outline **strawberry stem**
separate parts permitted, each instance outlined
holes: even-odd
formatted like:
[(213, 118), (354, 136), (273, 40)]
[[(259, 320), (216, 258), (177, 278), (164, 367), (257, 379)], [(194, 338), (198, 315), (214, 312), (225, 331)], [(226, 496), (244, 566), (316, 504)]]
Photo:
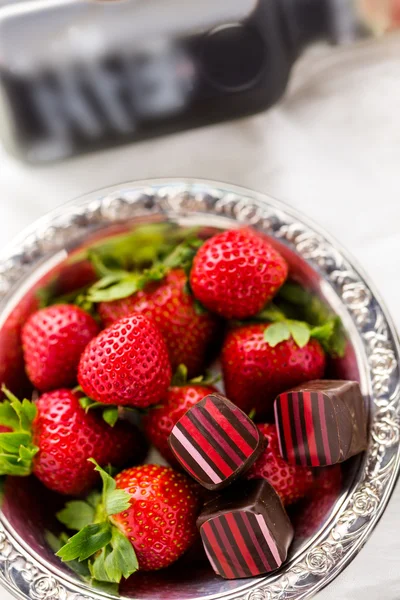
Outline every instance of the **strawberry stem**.
[(115, 480), (92, 459), (88, 459), (100, 474), (103, 482), (103, 488), (101, 496), (89, 495), (85, 501), (76, 501), (68, 502), (63, 510), (57, 514), (57, 518), (68, 528), (74, 530), (78, 529), (78, 533), (69, 538), (66, 542), (56, 553), (64, 562), (79, 561), (88, 561), (87, 566), (94, 581), (109, 583), (119, 583), (122, 578), (126, 578), (138, 570), (139, 566), (132, 544), (120, 530), (110, 521), (111, 516), (130, 509), (130, 495), (125, 491), (117, 488)]

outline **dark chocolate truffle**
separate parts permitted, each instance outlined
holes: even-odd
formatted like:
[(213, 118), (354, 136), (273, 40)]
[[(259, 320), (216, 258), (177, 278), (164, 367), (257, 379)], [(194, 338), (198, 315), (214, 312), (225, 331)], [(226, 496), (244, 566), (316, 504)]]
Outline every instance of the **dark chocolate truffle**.
[(205, 551), (212, 567), (217, 574), (227, 579), (243, 578), (257, 576), (276, 570), (286, 560), (288, 551), (294, 535), (293, 528), (278, 495), (266, 480), (240, 481), (205, 505), (197, 521)]
[(326, 466), (342, 462), (367, 449), (367, 417), (364, 400), (357, 382), (341, 381), (316, 380), (296, 387), (279, 395), (275, 401), (275, 414), (281, 454), (288, 463), (314, 467)]
[(212, 490), (221, 489), (229, 484), (250, 467), (264, 449), (265, 439), (252, 420), (248, 418), (246, 414), (224, 397), (218, 394), (212, 394), (207, 396), (188, 411), (177, 423), (170, 434), (169, 443), (172, 451), (182, 466), (195, 480), (208, 489)]

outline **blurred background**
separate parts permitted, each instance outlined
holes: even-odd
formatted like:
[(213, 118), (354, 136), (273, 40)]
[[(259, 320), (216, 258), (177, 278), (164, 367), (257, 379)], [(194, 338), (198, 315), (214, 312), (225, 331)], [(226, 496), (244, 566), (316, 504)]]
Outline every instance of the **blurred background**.
[[(399, 15), (388, 0), (359, 2), (364, 11), (362, 20), (354, 17), (353, 2), (321, 2), (331, 9), (320, 23), (316, 17), (317, 5), (311, 0), (281, 2), (290, 6), (288, 22), (296, 28), (277, 29), (276, 2), (269, 2), (264, 26), (258, 32), (268, 47), (268, 70), (255, 66), (261, 50), (239, 30), (229, 31), (227, 52), (217, 34), (202, 53), (207, 69), (203, 81), (190, 58), (196, 45), (196, 23), (210, 20), (211, 29), (223, 19), (237, 23), (258, 3), (232, 0), (217, 8), (205, 0), (200, 4), (150, 0), (144, 3), (131, 0), (109, 3), (105, 14), (85, 12), (100, 3), (74, 0), (14, 1), (0, 3), (0, 232), (2, 248), (21, 229), (52, 208), (72, 198), (104, 186), (135, 179), (190, 176), (238, 184), (275, 196), (300, 210), (320, 224), (350, 250), (374, 282), (389, 308), (396, 323), (400, 325), (399, 293), (400, 213), (400, 33), (381, 34), (394, 28)], [(337, 598), (357, 600), (400, 599), (400, 581), (398, 573), (400, 494), (398, 490), (365, 550), (337, 580), (318, 596), (323, 600)], [(132, 37), (138, 40), (139, 72), (130, 83), (133, 96), (122, 112), (107, 95), (107, 88), (126, 94), (126, 60), (133, 52)], [(162, 29), (169, 40), (185, 32), (189, 42), (182, 45), (145, 44), (150, 38), (147, 25), (155, 36)], [(123, 9), (130, 3), (136, 22), (123, 19)], [(92, 91), (102, 89), (102, 110), (95, 111), (99, 104)], [(85, 91), (83, 96), (76, 93), (77, 80)], [(98, 59), (104, 69), (99, 76)], [(9, 597), (1, 590), (1, 599)]]

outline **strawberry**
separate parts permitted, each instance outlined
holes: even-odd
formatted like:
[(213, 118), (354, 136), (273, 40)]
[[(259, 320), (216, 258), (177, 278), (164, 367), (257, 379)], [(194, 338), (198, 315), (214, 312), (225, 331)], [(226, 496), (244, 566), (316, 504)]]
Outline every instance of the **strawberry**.
[(25, 366), (21, 341), (21, 332), (23, 326), (30, 314), (38, 309), (38, 302), (34, 290), (26, 295), (11, 312), (2, 325), (0, 331), (0, 385), (4, 384), (16, 393), (25, 394), (30, 394), (32, 388), (25, 371)]
[(294, 518), (294, 523), (297, 537), (308, 538), (316, 533), (321, 527), (339, 499), (342, 488), (343, 479), (342, 475), (341, 464), (314, 470), (314, 482), (312, 488), (301, 506), (301, 510), (296, 511)]
[(281, 324), (255, 324), (239, 327), (230, 331), (224, 341), (221, 356), (223, 375), (227, 397), (247, 413), (255, 409), (257, 420), (270, 415), (274, 398), (280, 393), (289, 388), (310, 380), (323, 378), (326, 364), (326, 358), (323, 348), (316, 339), (309, 339), (301, 348), (292, 337), (282, 339), (278, 337), (273, 341), (268, 334), (268, 329)]
[(6, 474), (26, 476), (32, 473), (48, 488), (62, 494), (77, 495), (87, 491), (97, 482), (98, 475), (87, 459), (93, 456), (103, 465), (112, 464), (120, 467), (144, 457), (146, 445), (139, 431), (134, 427), (121, 421), (112, 428), (95, 412), (86, 413), (81, 406), (78, 395), (67, 389), (62, 389), (43, 394), (38, 400), (36, 404), (25, 400), (21, 402), (4, 387), (3, 391), (8, 399), (0, 405), (0, 423), (10, 428), (12, 433), (0, 433), (0, 446), (2, 453), (0, 460), (0, 474)]
[(98, 334), (99, 328), (95, 320), (87, 313), (76, 306), (59, 304), (39, 310), (30, 317), (22, 329), (22, 342), (27, 373), (33, 385), (41, 391), (48, 391), (53, 389), (71, 386), (76, 382), (78, 365), (82, 352), (91, 339)]
[(190, 284), (196, 298), (209, 310), (229, 319), (243, 319), (256, 315), (275, 295), (286, 279), (288, 272), (288, 266), (283, 258), (265, 239), (246, 229), (224, 231), (206, 241), (197, 252), (194, 258), (190, 275)]
[(259, 424), (258, 427), (266, 438), (268, 443), (263, 453), (252, 466), (246, 475), (247, 479), (261, 478), (265, 479), (274, 487), (275, 491), (279, 494), (284, 505), (288, 505), (298, 501), (306, 495), (312, 487), (313, 483), (313, 475), (311, 470), (305, 467), (289, 465), (281, 458), (276, 428), (275, 424)]
[(172, 376), (166, 345), (159, 331), (152, 320), (140, 314), (135, 314), (118, 321), (103, 331), (89, 343), (82, 355), (79, 365), (78, 380), (85, 394), (98, 402), (117, 405), (127, 405), (139, 408), (145, 408), (160, 401), (166, 392)]
[(177, 560), (191, 545), (197, 538), (196, 519), (199, 507), (199, 501), (189, 478), (185, 475), (177, 472), (170, 468), (156, 465), (144, 465), (124, 470), (114, 479), (98, 467), (103, 479), (103, 495), (96, 507), (93, 507), (93, 496), (85, 507), (82, 502), (70, 502), (58, 516), (59, 520), (69, 528), (79, 530), (57, 554), (64, 561), (89, 559), (89, 568), (93, 578), (99, 581), (119, 583), (122, 577), (126, 578), (139, 569), (147, 571), (157, 570), (168, 566)]
[(216, 317), (205, 311), (198, 311), (193, 296), (185, 290), (187, 279), (183, 269), (172, 269), (161, 282), (150, 282), (145, 288), (128, 297), (108, 302), (99, 302), (98, 311), (104, 323), (108, 326), (120, 318), (125, 317), (135, 312), (140, 313), (154, 320), (163, 336), (167, 346), (172, 368), (176, 369), (180, 363), (185, 362), (190, 376), (200, 373), (204, 367), (208, 351), (218, 329), (218, 322)]
[(150, 443), (155, 446), (164, 458), (173, 466), (179, 466), (170, 448), (168, 442), (168, 438), (175, 424), (190, 408), (209, 394), (215, 393), (216, 389), (212, 386), (204, 383), (186, 382), (182, 385), (174, 384), (169, 388), (165, 398), (160, 406), (149, 410), (143, 421), (145, 433)]

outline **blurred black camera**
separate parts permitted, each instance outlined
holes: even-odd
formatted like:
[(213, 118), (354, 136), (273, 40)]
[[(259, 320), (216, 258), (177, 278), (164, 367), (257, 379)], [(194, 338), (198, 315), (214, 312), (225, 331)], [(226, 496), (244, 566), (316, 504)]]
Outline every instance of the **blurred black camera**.
[(277, 101), (284, 93), (293, 64), (304, 48), (317, 40), (346, 41), (359, 34), (359, 26), (354, 17), (352, 0), (197, 0), (118, 0), (109, 2), (94, 0), (28, 0), (9, 4), (0, 10), (0, 131), (6, 147), (20, 158), (37, 163), (60, 159), (86, 151), (151, 137), (247, 115), (266, 109)]

